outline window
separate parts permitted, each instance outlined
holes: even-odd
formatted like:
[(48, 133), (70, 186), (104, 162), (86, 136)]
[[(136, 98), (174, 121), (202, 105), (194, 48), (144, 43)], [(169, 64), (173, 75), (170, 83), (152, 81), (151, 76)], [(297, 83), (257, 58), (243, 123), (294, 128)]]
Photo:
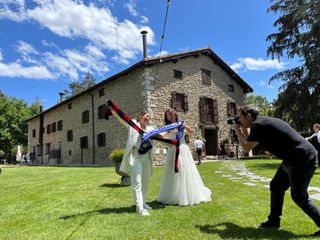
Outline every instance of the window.
[(72, 154), (72, 150), (69, 150), (68, 152), (70, 157)]
[(36, 136), (36, 129), (33, 129), (32, 132), (32, 137), (35, 138)]
[(106, 106), (104, 103), (102, 106), (101, 104), (98, 108), (98, 119), (104, 119), (105, 112)]
[(52, 133), (56, 132), (56, 122), (55, 122), (53, 123), (52, 124)]
[(202, 69), (202, 83), (206, 85), (211, 85), (211, 71), (204, 69)]
[(183, 72), (178, 70), (173, 70), (174, 74), (174, 78), (178, 79), (182, 79), (183, 75)]
[(86, 136), (82, 137), (80, 139), (80, 148), (83, 149), (87, 149), (88, 147), (88, 137)]
[(89, 121), (89, 110), (87, 110), (83, 112), (82, 115), (82, 123), (88, 123)]
[(218, 122), (218, 115), (217, 100), (209, 98), (201, 97), (199, 103), (200, 121), (201, 122), (205, 124), (217, 124)]
[(235, 116), (237, 114), (236, 103), (232, 102), (228, 102), (227, 105), (227, 116)]
[(104, 132), (97, 135), (97, 146), (100, 147), (105, 147), (106, 143), (106, 135)]
[(63, 129), (63, 120), (59, 120), (58, 123), (58, 131), (62, 131)]
[(50, 143), (46, 143), (45, 146), (45, 153), (46, 155), (50, 154), (51, 143), (50, 145)]
[(47, 125), (47, 134), (50, 134), (51, 132), (51, 124)]
[(229, 84), (228, 87), (228, 91), (230, 92), (234, 92), (235, 91), (234, 86), (235, 85)]
[(72, 103), (69, 103), (68, 105), (68, 109), (72, 109)]
[(103, 88), (99, 90), (99, 97), (101, 97), (105, 95), (105, 89)]
[(171, 94), (171, 107), (175, 109), (177, 111), (187, 111), (188, 109), (188, 98), (186, 94), (173, 92)]
[(37, 145), (36, 148), (36, 152), (37, 156), (41, 156), (42, 154), (42, 149), (41, 145)]
[(68, 130), (67, 133), (67, 141), (69, 142), (73, 141), (73, 130)]

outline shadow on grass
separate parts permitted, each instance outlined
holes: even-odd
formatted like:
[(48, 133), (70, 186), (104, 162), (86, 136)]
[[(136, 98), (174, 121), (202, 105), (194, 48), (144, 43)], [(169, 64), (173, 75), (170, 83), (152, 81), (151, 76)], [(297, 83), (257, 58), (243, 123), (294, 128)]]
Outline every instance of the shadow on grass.
[(98, 187), (114, 188), (118, 188), (129, 187), (131, 186), (123, 186), (119, 184), (115, 183), (105, 183), (107, 184), (103, 184)]
[(263, 162), (265, 163), (257, 163), (249, 167), (252, 169), (266, 169), (277, 170), (280, 164), (281, 163), (267, 163)]
[(288, 239), (298, 239), (312, 237), (309, 235), (297, 235), (293, 233), (283, 230), (260, 229), (251, 227), (243, 227), (230, 222), (227, 222), (214, 225), (209, 225), (197, 226), (201, 232), (209, 234), (217, 234), (222, 239), (283, 239), (281, 240)]
[[(82, 213), (75, 214), (71, 215), (68, 215), (60, 217), (60, 219), (66, 220), (79, 217), (82, 216), (84, 216), (92, 214), (116, 214), (131, 213), (135, 213), (136, 209), (135, 205), (128, 207), (111, 208), (107, 208), (99, 209)], [(160, 209), (165, 207), (166, 206), (162, 205), (156, 201), (153, 201), (148, 203), (152, 208), (153, 209)]]

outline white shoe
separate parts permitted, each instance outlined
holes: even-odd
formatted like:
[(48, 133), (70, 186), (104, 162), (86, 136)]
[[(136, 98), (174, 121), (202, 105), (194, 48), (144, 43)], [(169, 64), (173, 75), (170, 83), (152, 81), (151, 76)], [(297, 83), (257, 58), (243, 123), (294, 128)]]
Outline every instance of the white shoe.
[(146, 203), (144, 203), (143, 206), (144, 209), (146, 210), (150, 210), (153, 208)]
[(146, 209), (142, 209), (138, 210), (137, 208), (137, 213), (141, 215), (142, 216), (150, 216), (150, 214)]

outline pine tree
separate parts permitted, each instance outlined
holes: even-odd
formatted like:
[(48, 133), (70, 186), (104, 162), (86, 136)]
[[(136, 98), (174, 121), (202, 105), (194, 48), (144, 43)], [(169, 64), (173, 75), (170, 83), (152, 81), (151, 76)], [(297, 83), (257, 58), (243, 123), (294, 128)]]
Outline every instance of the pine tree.
[[(280, 58), (286, 55), (290, 59), (296, 58), (300, 60), (300, 65), (291, 69), (288, 69), (273, 76), (270, 81), (277, 79), (285, 82), (281, 89), (282, 91), (275, 105), (277, 109), (276, 113), (281, 116), (286, 116), (299, 130), (303, 130), (312, 126), (315, 121), (320, 121), (320, 108), (318, 97), (320, 93), (320, 19), (320, 0), (271, 0), (272, 6), (267, 10), (281, 15), (273, 25), (278, 28), (278, 32), (269, 35), (266, 39), (272, 43), (266, 52), (273, 58)], [(281, 104), (279, 100), (289, 103), (290, 104)]]

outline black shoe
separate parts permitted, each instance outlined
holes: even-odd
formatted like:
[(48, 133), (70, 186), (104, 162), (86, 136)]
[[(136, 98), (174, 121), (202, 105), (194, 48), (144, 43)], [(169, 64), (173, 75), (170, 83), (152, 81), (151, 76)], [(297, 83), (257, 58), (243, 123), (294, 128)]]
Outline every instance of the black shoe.
[(275, 229), (279, 229), (280, 227), (280, 221), (274, 221), (268, 220), (265, 222), (263, 222), (258, 225), (257, 228)]
[(318, 231), (311, 235), (314, 236), (320, 236), (320, 230)]

